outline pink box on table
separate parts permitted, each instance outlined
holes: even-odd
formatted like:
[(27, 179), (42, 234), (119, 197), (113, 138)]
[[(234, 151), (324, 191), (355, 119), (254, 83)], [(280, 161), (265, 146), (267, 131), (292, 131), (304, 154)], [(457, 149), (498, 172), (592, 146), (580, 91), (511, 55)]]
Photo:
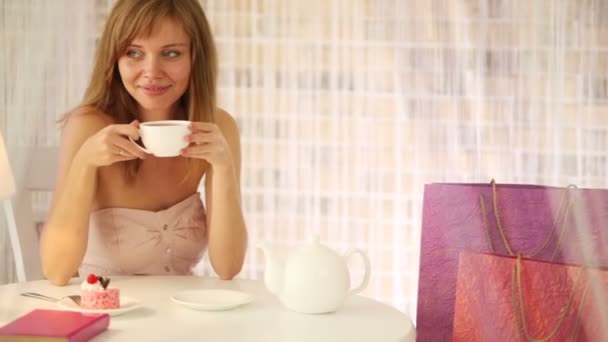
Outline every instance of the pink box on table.
[(54, 341), (77, 342), (85, 342), (105, 331), (109, 327), (110, 317), (108, 314), (88, 313), (84, 313), (68, 311), (35, 309), (20, 317), (0, 328), (0, 342), (19, 341)]

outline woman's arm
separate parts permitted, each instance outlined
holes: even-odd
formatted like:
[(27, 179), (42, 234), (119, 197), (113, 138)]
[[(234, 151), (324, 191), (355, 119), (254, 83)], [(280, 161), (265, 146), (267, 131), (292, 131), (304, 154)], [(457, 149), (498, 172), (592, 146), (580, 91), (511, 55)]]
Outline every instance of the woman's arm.
[[(91, 113), (74, 113), (68, 120), (63, 130), (59, 153), (59, 159), (56, 186), (48, 219), (41, 235), (40, 253), (43, 273), (53, 284), (64, 285), (75, 274), (83, 259), (87, 246), (89, 218), (97, 188), (97, 170), (100, 166), (109, 165), (116, 161), (116, 157), (127, 160), (120, 156), (113, 157), (111, 152), (103, 150), (114, 144), (110, 137), (118, 134), (106, 134), (119, 129), (113, 129), (113, 127), (130, 125), (115, 125), (109, 126), (109, 121), (99, 114)], [(125, 134), (129, 133), (137, 135), (137, 128), (121, 127)], [(133, 155), (128, 158), (133, 160)]]
[(217, 126), (207, 123), (194, 123), (192, 139), (193, 145), (187, 149), (186, 156), (197, 157), (207, 160), (211, 165), (205, 176), (205, 191), (207, 211), (208, 241), (208, 250), (210, 261), (216, 273), (223, 279), (231, 279), (241, 271), (244, 261), (247, 243), (247, 233), (241, 206), (240, 180), (241, 162), (240, 142), (238, 129), (235, 120), (226, 112), (220, 111), (217, 116)]

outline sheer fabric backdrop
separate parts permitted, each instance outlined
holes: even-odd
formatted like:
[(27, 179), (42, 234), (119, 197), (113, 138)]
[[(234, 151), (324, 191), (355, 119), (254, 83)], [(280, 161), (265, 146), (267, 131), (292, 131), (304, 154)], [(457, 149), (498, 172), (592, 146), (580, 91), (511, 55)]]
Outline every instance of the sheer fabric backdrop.
[[(238, 0), (201, 0), (215, 31), (221, 61), (220, 104), (239, 119), (243, 148), (243, 203), (250, 234), (250, 247), (241, 277), (261, 277), (264, 259), (255, 245), (264, 238), (284, 247), (295, 247), (316, 232), (327, 245), (341, 252), (355, 246), (367, 250), (372, 262), (372, 278), (366, 294), (414, 315), (415, 311), (423, 184), (430, 182), (487, 182), (494, 177), (499, 182), (534, 183), (562, 186), (572, 183), (582, 187), (606, 187), (608, 138), (608, 3), (596, 0), (579, 1), (413, 0)], [(0, 123), (9, 144), (57, 144), (56, 116), (77, 103), (87, 79), (94, 40), (113, 1), (40, 1), (2, 0), (2, 45), (11, 47), (2, 52)], [(12, 270), (10, 252), (4, 230), (0, 230), (0, 268)], [(353, 281), (358, 282), (360, 264), (353, 263)], [(13, 272), (0, 272), (0, 281), (11, 281)], [(206, 259), (198, 269), (203, 273), (211, 272)]]
[[(18, 185), (24, 181), (24, 158), (18, 158), (17, 154), (26, 146), (37, 145), (56, 145), (59, 141), (59, 127), (56, 122), (68, 109), (76, 105), (82, 97), (89, 73), (97, 31), (96, 22), (103, 18), (97, 18), (95, 3), (87, 1), (59, 0), (54, 1), (40, 0), (0, 0), (0, 128), (6, 140), (8, 151), (13, 163), (12, 167)], [(6, 229), (6, 221), (3, 211), (0, 215), (0, 284), (15, 281), (13, 257)], [(49, 194), (39, 194), (35, 203), (39, 206), (48, 206)], [(104, 12), (107, 5), (105, 1), (97, 5), (103, 5)]]

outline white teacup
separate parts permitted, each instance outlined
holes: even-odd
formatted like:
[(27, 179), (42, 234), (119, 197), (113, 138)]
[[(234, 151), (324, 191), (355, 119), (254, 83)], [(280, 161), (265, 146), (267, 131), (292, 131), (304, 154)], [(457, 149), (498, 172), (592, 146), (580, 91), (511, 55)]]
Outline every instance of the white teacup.
[(150, 121), (141, 123), (139, 131), (144, 147), (144, 148), (137, 144), (137, 146), (146, 152), (152, 154), (157, 157), (171, 157), (180, 155), (181, 150), (190, 144), (184, 139), (190, 132), (188, 126), (190, 122), (182, 120), (165, 120), (161, 121)]

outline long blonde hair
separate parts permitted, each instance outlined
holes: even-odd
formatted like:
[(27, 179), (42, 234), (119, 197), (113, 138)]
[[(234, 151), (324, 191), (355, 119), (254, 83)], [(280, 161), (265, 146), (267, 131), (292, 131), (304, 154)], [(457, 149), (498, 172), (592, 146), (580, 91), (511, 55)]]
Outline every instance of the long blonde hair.
[[(117, 0), (108, 18), (102, 35), (98, 42), (91, 78), (80, 107), (97, 108), (114, 119), (115, 123), (126, 124), (136, 119), (137, 108), (136, 103), (122, 84), (117, 64), (119, 59), (125, 52), (132, 40), (141, 35), (150, 34), (159, 21), (167, 18), (172, 19), (181, 24), (191, 40), (192, 64), (189, 87), (179, 101), (180, 113), (188, 117), (173, 118), (194, 121), (215, 122), (214, 113), (216, 109), (216, 89), (218, 70), (218, 58), (210, 26), (202, 8), (197, 0)], [(128, 174), (134, 176), (139, 166), (138, 160), (128, 162)]]

